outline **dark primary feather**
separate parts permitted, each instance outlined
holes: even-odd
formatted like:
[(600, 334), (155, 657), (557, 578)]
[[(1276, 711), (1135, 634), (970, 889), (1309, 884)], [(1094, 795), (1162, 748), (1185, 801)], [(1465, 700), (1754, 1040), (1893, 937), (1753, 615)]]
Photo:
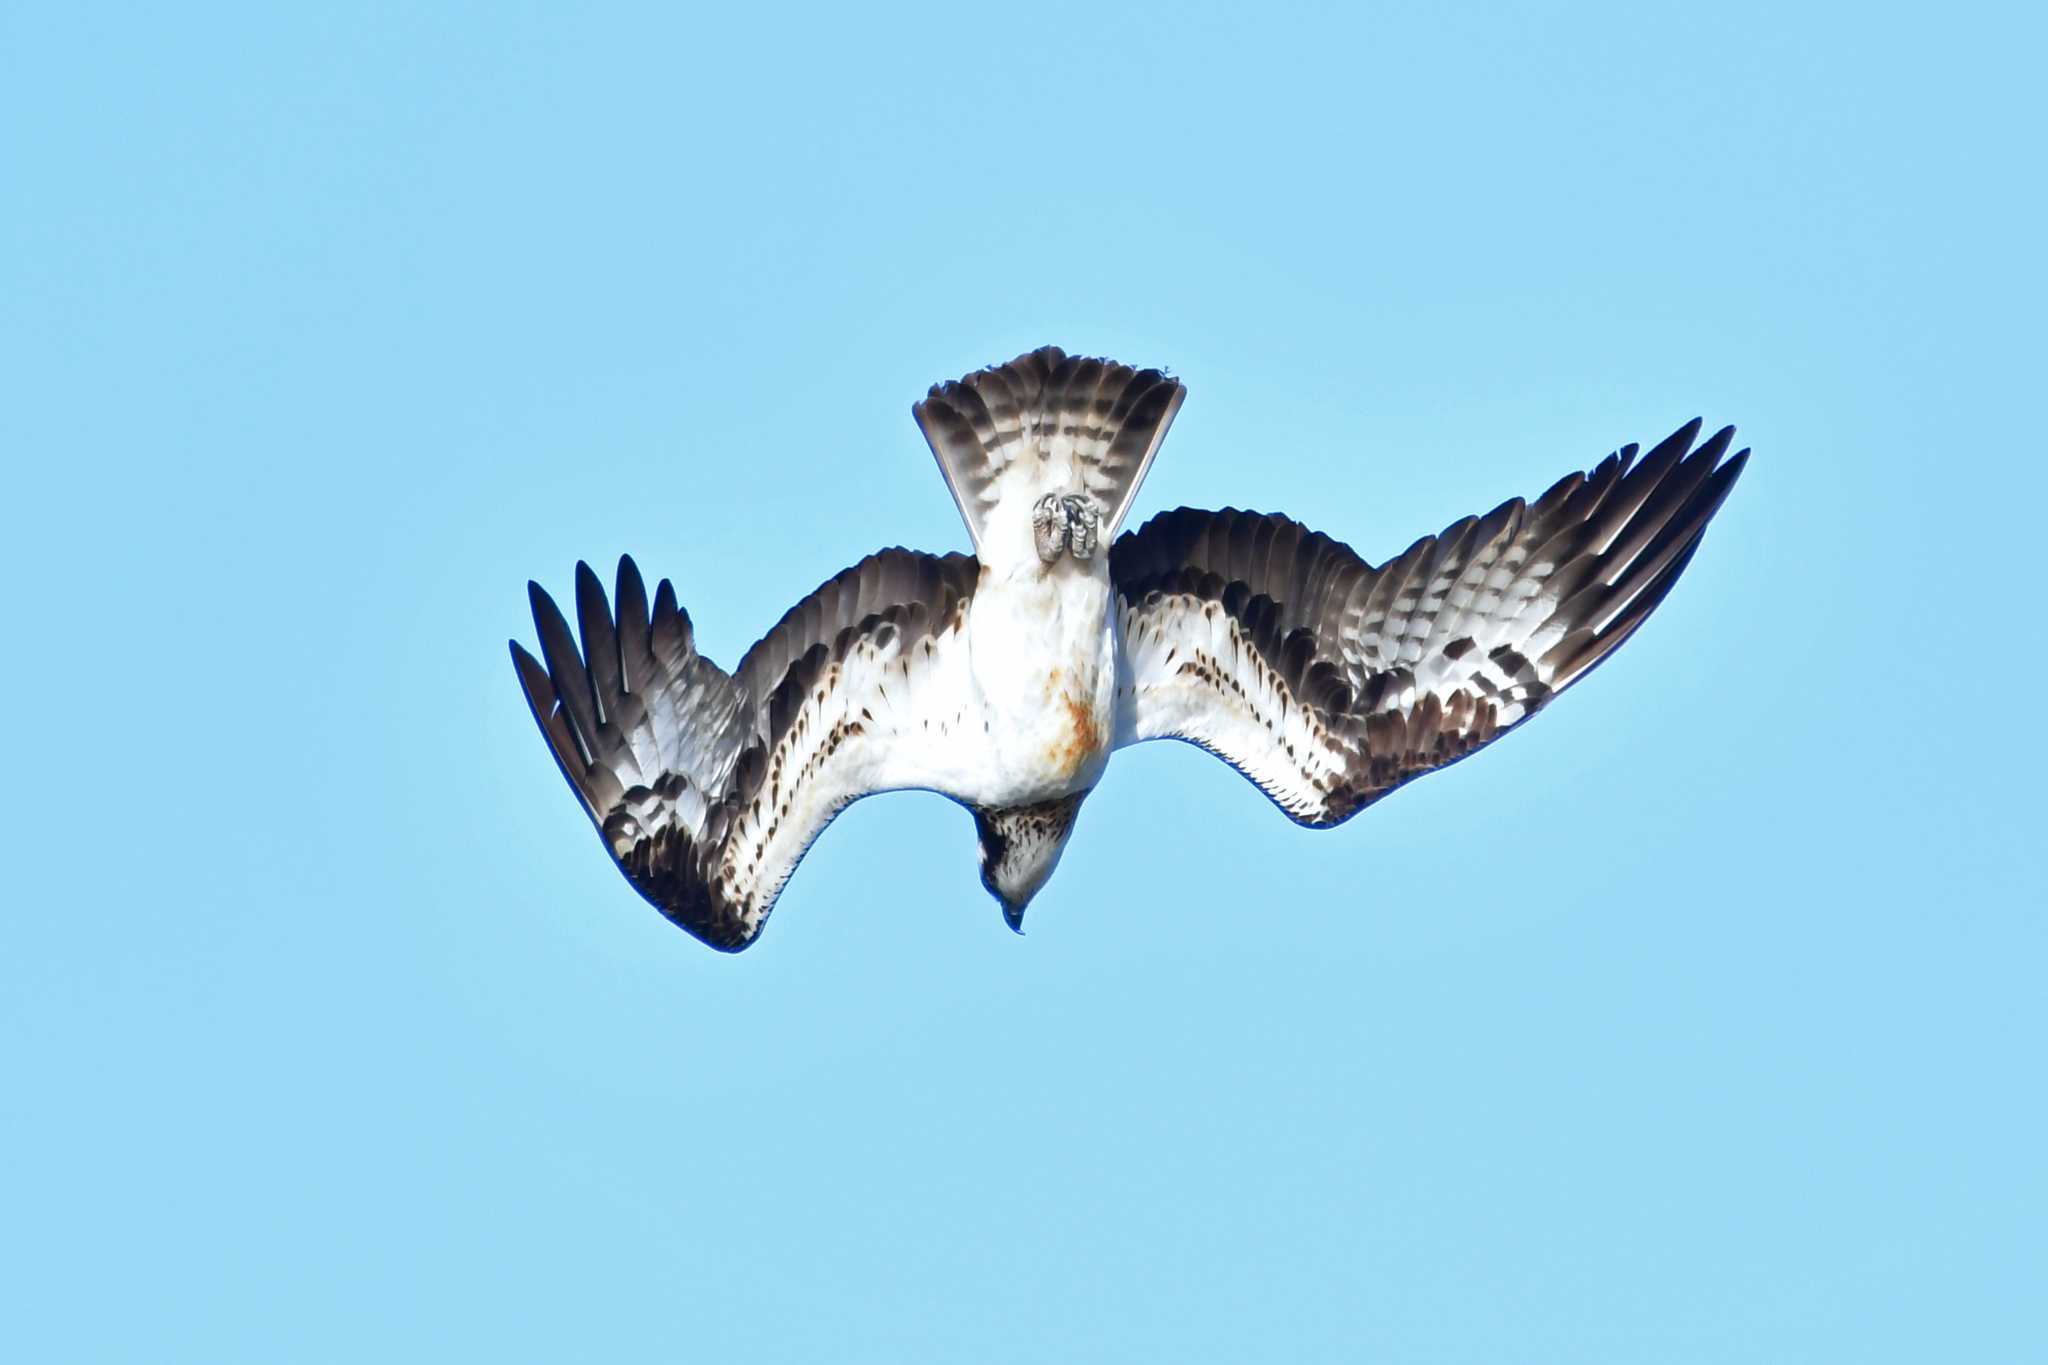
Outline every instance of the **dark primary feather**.
[(631, 884), (669, 918), (712, 946), (735, 951), (753, 941), (772, 906), (774, 889), (760, 883), (774, 872), (727, 858), (729, 838), (740, 824), (774, 819), (764, 803), (770, 756), (785, 737), (795, 709), (825, 667), (866, 638), (920, 638), (950, 620), (974, 588), (979, 566), (965, 555), (931, 556), (897, 548), (881, 551), (829, 580), (790, 610), (729, 675), (696, 651), (690, 622), (665, 579), (650, 604), (638, 568), (628, 556), (619, 563), (614, 607), (588, 565), (577, 565), (575, 606), (581, 645), (551, 597), (535, 583), (528, 587), (544, 665), (514, 641), (510, 649), (528, 704), (569, 783)]
[[(1260, 718), (1264, 738), (1247, 747), (1236, 730), (1191, 724), (1171, 733), (1213, 749), (1256, 780), (1294, 818), (1310, 825), (1334, 825), (1413, 777), (1455, 761), (1503, 734), (1610, 655), (1666, 596), (1747, 460), (1746, 450), (1723, 462), (1734, 432), (1726, 428), (1694, 448), (1701, 424), (1694, 420), (1638, 460), (1631, 445), (1588, 472), (1563, 478), (1531, 505), (1515, 498), (1482, 517), (1466, 517), (1376, 569), (1343, 544), (1281, 516), (1236, 511), (1172, 510), (1117, 540), (1111, 570), (1137, 644), (1158, 641), (1163, 676), (1138, 679), (1141, 739), (1147, 695), (1189, 686), (1214, 691), (1218, 708), (1244, 705), (1224, 695), (1271, 685), (1286, 704), (1307, 708), (1296, 720), (1319, 754), (1285, 750), (1286, 716)], [(1206, 603), (1226, 612), (1254, 662), (1194, 657), (1175, 642), (1200, 635)]]

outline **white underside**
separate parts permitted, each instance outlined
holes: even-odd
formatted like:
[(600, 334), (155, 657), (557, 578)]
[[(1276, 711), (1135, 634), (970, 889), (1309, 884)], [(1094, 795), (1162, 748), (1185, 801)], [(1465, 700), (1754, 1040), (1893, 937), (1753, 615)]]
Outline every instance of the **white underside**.
[(899, 636), (882, 645), (863, 639), (823, 679), (768, 762), (781, 779), (771, 798), (739, 818), (725, 849), (725, 892), (757, 927), (810, 843), (840, 809), (866, 795), (905, 789), (931, 789), (974, 807), (999, 808), (1033, 805), (1085, 792), (1098, 783), (1115, 744), (1120, 650), (1108, 560), (1108, 524), (1098, 553), (1084, 562), (1064, 554), (1048, 565), (1037, 557), (1030, 518), (1032, 506), (1046, 493), (1078, 493), (1084, 487), (1071, 442), (1060, 439), (1034, 465), (1007, 468), (979, 529), (980, 579), (957, 626), (906, 647)]
[(841, 808), (866, 795), (905, 789), (933, 790), (975, 807), (1026, 806), (1086, 791), (1098, 782), (1114, 743), (1118, 653), (1106, 562), (1062, 559), (1049, 567), (1034, 561), (1006, 572), (987, 567), (958, 627), (904, 647), (900, 636), (882, 647), (864, 639), (824, 676), (770, 759), (769, 797), (739, 818), (725, 849), (723, 872), (727, 897), (758, 925), (812, 840)]
[(1111, 610), (1112, 592), (1103, 560), (1084, 565), (1064, 557), (1048, 567), (1035, 562), (1004, 577), (988, 568), (969, 608), (965, 643), (969, 661), (967, 685), (985, 728), (975, 791), (954, 793), (978, 805), (997, 806), (1032, 804), (1088, 790), (1098, 781), (1113, 743), (1118, 654)]

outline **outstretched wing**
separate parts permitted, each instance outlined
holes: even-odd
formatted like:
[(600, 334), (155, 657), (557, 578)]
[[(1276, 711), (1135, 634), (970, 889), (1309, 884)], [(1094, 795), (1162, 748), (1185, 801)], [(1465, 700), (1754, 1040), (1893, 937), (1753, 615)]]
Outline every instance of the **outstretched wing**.
[(1121, 600), (1124, 659), (1117, 743), (1176, 737), (1210, 749), (1244, 773), (1296, 822), (1333, 826), (1402, 784), (1473, 753), (1533, 714), (1614, 651), (1667, 595), (1747, 460), (1746, 449), (1724, 462), (1732, 427), (1692, 449), (1701, 427), (1696, 419), (1638, 461), (1631, 445), (1587, 472), (1562, 479), (1532, 505), (1514, 499), (1482, 517), (1467, 517), (1375, 569), (1345, 545), (1283, 517), (1231, 510), (1166, 512), (1114, 544), (1110, 570)]
[(581, 648), (555, 603), (538, 585), (528, 585), (545, 666), (514, 641), (511, 652), (530, 707), (571, 786), (630, 883), (670, 919), (713, 947), (736, 952), (756, 939), (787, 879), (812, 841), (844, 806), (873, 792), (914, 787), (953, 790), (978, 751), (981, 726), (962, 727), (965, 659), (960, 632), (979, 569), (972, 557), (888, 549), (837, 575), (796, 606), (728, 674), (696, 651), (690, 621), (664, 579), (651, 604), (631, 558), (619, 561), (615, 611), (588, 565), (576, 568), (576, 604)]

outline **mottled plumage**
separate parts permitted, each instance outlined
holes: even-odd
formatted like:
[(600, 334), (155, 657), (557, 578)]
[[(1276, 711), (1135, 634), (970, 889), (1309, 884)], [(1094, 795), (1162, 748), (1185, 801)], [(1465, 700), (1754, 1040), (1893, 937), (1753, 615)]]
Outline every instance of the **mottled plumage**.
[(1344, 545), (1282, 516), (1183, 509), (1161, 515), (1113, 547), (1112, 574), (1121, 602), (1126, 666), (1119, 698), (1119, 742), (1178, 737), (1216, 752), (1260, 786), (1292, 819), (1317, 827), (1334, 825), (1413, 778), (1469, 755), (1525, 720), (1619, 647), (1672, 588), (1746, 461), (1747, 451), (1722, 463), (1734, 432), (1725, 428), (1693, 450), (1700, 423), (1693, 421), (1637, 462), (1631, 445), (1587, 473), (1567, 476), (1531, 505), (1517, 499), (1425, 538), (1377, 570)]
[(513, 655), (530, 705), (562, 769), (630, 882), (669, 918), (713, 946), (735, 951), (753, 940), (791, 871), (818, 832), (869, 783), (910, 787), (945, 780), (943, 764), (918, 769), (903, 760), (947, 741), (970, 719), (931, 696), (954, 650), (978, 568), (971, 557), (888, 549), (835, 576), (786, 614), (729, 676), (695, 650), (690, 622), (664, 579), (650, 609), (640, 574), (630, 557), (619, 563), (615, 609), (587, 564), (577, 568), (577, 609), (583, 644), (581, 652), (551, 598), (535, 584), (529, 587), (545, 668), (514, 641)]
[(1118, 538), (1117, 531), (1186, 391), (1171, 377), (1046, 349), (934, 389), (914, 409), (976, 544), (976, 556), (884, 550), (833, 578), (796, 606), (728, 674), (696, 652), (689, 620), (664, 580), (650, 603), (634, 562), (622, 559), (612, 601), (587, 566), (577, 566), (575, 632), (544, 590), (529, 585), (543, 662), (512, 644), (522, 688), (559, 764), (630, 883), (674, 921), (712, 946), (735, 951), (755, 940), (802, 853), (843, 806), (875, 791), (922, 787), (949, 795), (975, 812), (984, 880), (1013, 928), (1050, 875), (1113, 748), (1153, 738), (1181, 738), (1221, 755), (1303, 825), (1334, 826), (1409, 780), (1466, 756), (1517, 726), (1610, 655), (1669, 593), (1746, 461), (1726, 428), (1700, 444), (1695, 421), (1637, 460), (1633, 445), (1526, 504), (1520, 498), (1454, 524), (1376, 569), (1341, 543), (1279, 515), (1180, 508)]

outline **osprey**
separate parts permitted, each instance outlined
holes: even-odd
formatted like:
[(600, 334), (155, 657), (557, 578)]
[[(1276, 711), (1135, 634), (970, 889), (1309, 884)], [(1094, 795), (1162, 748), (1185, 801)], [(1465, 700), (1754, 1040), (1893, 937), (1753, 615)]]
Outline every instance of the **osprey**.
[(1343, 544), (1281, 515), (1181, 508), (1117, 535), (1186, 392), (1174, 378), (1048, 347), (933, 389), (913, 410), (973, 538), (973, 555), (886, 548), (835, 576), (795, 606), (728, 673), (697, 651), (689, 618), (665, 579), (650, 599), (634, 561), (622, 557), (611, 602), (588, 565), (576, 567), (576, 635), (546, 591), (528, 584), (544, 665), (514, 641), (510, 650), (529, 706), (570, 785), (630, 884), (674, 923), (721, 951), (752, 944), (805, 850), (842, 808), (871, 793), (912, 788), (941, 792), (974, 813), (982, 879), (1014, 929), (1057, 865), (1081, 807), (1117, 748), (1154, 738), (1187, 740), (1231, 763), (1297, 823), (1332, 828), (1412, 779), (1466, 757), (1520, 724), (1611, 654), (1668, 594), (1746, 462), (1727, 427), (1700, 444), (1697, 418), (1641, 456), (1631, 444), (1527, 503), (1519, 498), (1457, 522), (1376, 568)]

